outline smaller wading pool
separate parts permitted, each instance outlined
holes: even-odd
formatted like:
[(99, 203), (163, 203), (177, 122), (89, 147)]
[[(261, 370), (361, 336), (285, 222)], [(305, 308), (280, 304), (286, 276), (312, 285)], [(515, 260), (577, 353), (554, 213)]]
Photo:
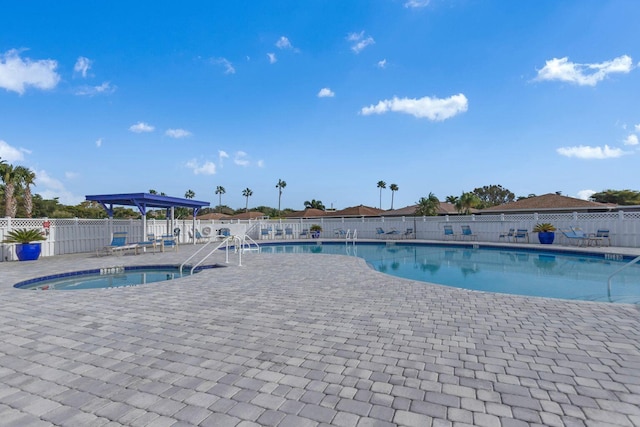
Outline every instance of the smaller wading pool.
[[(30, 290), (70, 290), (112, 288), (133, 286), (176, 279), (190, 275), (191, 266), (185, 266), (181, 273), (178, 266), (168, 265), (156, 265), (154, 266), (142, 266), (112, 267), (80, 271), (58, 274), (32, 279), (15, 284), (14, 288)], [(198, 267), (194, 270), (194, 274), (206, 269), (224, 267), (216, 264)]]

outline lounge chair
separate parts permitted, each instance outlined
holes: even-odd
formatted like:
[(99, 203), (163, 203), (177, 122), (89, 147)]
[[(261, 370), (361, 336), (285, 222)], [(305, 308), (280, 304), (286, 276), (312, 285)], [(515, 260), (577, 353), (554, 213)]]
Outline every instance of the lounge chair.
[(392, 237), (390, 236), (398, 235), (399, 233), (397, 230), (393, 229), (391, 231), (387, 232), (383, 231), (385, 230), (380, 227), (377, 227), (376, 230), (376, 237), (385, 238)]
[(344, 229), (340, 228), (339, 229), (335, 229), (334, 232), (335, 237), (340, 239), (342, 238), (346, 238), (346, 232)]
[(473, 233), (469, 225), (462, 225), (461, 228), (462, 232), (461, 237), (462, 239), (477, 240), (477, 235)]
[(288, 227), (284, 229), (285, 233), (285, 236), (283, 236), (287, 239), (293, 239), (294, 235), (293, 234), (293, 229), (289, 227)]
[(143, 241), (137, 243), (138, 247), (143, 249), (145, 252), (147, 248), (152, 248), (154, 253), (156, 252), (156, 248), (160, 247), (160, 241), (155, 236), (155, 234), (149, 233), (151, 234), (147, 234), (147, 240)]
[(283, 235), (283, 230), (281, 228), (277, 228), (275, 231), (274, 238), (283, 238), (284, 234)]
[(271, 228), (262, 228), (260, 234), (260, 238), (263, 239), (269, 239), (270, 237), (271, 232)]
[(529, 243), (529, 234), (527, 229), (517, 229), (513, 236), (513, 241), (517, 243), (520, 239), (526, 240), (527, 243)]
[(499, 241), (500, 239), (504, 239), (509, 242), (512, 241), (513, 238), (515, 233), (515, 229), (514, 228), (510, 228), (507, 232), (504, 232), (500, 233), (499, 237)]
[[(127, 244), (126, 241), (128, 233), (126, 232), (113, 232), (111, 243), (103, 248), (103, 253), (106, 255), (112, 255), (123, 254), (127, 251), (133, 251), (137, 256), (139, 245), (137, 244)], [(98, 257), (100, 254), (98, 252)]]
[(457, 234), (455, 233), (454, 232), (452, 225), (445, 225), (443, 226), (444, 234), (444, 239), (447, 240), (451, 239), (456, 240), (457, 238)]
[(571, 228), (569, 229), (560, 229), (561, 233), (568, 239), (568, 244), (571, 245), (575, 243), (576, 246), (589, 246), (590, 242), (589, 236), (585, 234), (579, 229)]
[(164, 252), (166, 248), (167, 249), (171, 250), (172, 249), (177, 252), (178, 248), (178, 243), (175, 236), (171, 234), (166, 234), (168, 235), (163, 235), (160, 240), (161, 242), (161, 251)]

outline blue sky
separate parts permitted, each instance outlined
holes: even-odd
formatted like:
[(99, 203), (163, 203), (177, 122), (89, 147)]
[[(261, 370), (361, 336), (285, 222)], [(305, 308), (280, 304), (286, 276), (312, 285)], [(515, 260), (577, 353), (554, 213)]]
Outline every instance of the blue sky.
[[(411, 0), (313, 1), (117, 1), (11, 2), (4, 5), (0, 20), (0, 158), (29, 167), (38, 174), (34, 191), (47, 198), (58, 197), (63, 204), (77, 204), (90, 194), (157, 191), (180, 197), (190, 188), (197, 198), (217, 205), (216, 185), (226, 189), (221, 202), (234, 208), (244, 207), (243, 188), (253, 189), (248, 206), (278, 206), (277, 180), (287, 182), (281, 206), (302, 210), (304, 201), (314, 199), (339, 209), (360, 204), (379, 206), (378, 180), (398, 184), (393, 207), (407, 206), (432, 192), (441, 199), (486, 185), (501, 185), (518, 195), (556, 192), (580, 198), (605, 189), (640, 189), (636, 178), (640, 130), (640, 48), (637, 31), (640, 3), (634, 0), (501, 0)], [(383, 190), (382, 208), (390, 208), (391, 192)]]

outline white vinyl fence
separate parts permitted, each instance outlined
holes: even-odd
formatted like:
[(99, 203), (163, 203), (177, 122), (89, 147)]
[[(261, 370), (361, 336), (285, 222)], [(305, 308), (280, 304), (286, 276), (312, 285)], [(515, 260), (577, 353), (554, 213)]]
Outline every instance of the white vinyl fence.
[[(599, 229), (609, 229), (612, 246), (640, 248), (640, 212), (618, 212), (604, 213), (577, 213), (449, 216), (427, 217), (374, 217), (295, 219), (235, 221), (196, 221), (196, 228), (201, 232), (209, 227), (211, 234), (216, 234), (220, 228), (230, 228), (233, 234), (245, 233), (258, 242), (261, 237), (261, 229), (271, 229), (270, 239), (274, 237), (276, 230), (281, 230), (290, 229), (294, 238), (314, 224), (322, 226), (321, 239), (331, 239), (337, 236), (337, 230), (357, 232), (357, 239), (373, 239), (377, 237), (376, 229), (381, 228), (386, 232), (396, 229), (401, 236), (410, 228), (418, 240), (443, 240), (443, 228), (445, 224), (452, 225), (455, 232), (459, 234), (461, 225), (469, 225), (480, 242), (499, 242), (499, 235), (511, 228), (529, 230), (531, 242), (537, 242), (536, 234), (530, 232), (536, 223), (545, 222), (551, 223), (557, 228), (579, 227), (586, 233), (594, 233)], [(32, 219), (0, 218), (0, 241), (4, 240), (8, 231), (19, 228), (31, 228), (40, 230), (48, 236), (42, 243), (42, 256), (50, 256), (75, 253), (95, 252), (108, 244), (114, 231), (128, 231), (128, 242), (144, 241), (148, 233), (158, 236), (172, 233), (175, 229), (179, 229), (179, 240), (181, 244), (192, 243), (190, 232), (193, 224), (191, 220), (176, 220), (173, 224), (164, 220), (147, 220), (147, 230), (143, 230), (142, 220), (76, 219)], [(0, 244), (0, 261), (16, 261), (15, 244)], [(558, 230), (554, 245), (566, 245), (567, 241)], [(47, 221), (50, 227), (43, 227)]]

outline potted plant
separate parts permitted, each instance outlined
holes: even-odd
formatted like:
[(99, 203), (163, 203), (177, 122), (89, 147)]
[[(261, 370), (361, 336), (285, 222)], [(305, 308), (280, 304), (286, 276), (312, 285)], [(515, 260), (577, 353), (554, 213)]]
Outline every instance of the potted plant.
[(538, 239), (541, 244), (552, 244), (554, 240), (555, 235), (556, 227), (549, 223), (537, 223), (533, 229), (533, 233), (534, 232), (538, 233)]
[(39, 258), (41, 251), (41, 243), (38, 242), (46, 239), (38, 229), (28, 229), (24, 228), (22, 229), (17, 229), (9, 231), (3, 243), (16, 243), (16, 255), (20, 261), (25, 261), (36, 260)]
[(319, 238), (320, 236), (320, 232), (322, 231), (322, 227), (321, 226), (317, 224), (314, 224), (310, 226), (310, 228), (311, 236), (314, 238)]

